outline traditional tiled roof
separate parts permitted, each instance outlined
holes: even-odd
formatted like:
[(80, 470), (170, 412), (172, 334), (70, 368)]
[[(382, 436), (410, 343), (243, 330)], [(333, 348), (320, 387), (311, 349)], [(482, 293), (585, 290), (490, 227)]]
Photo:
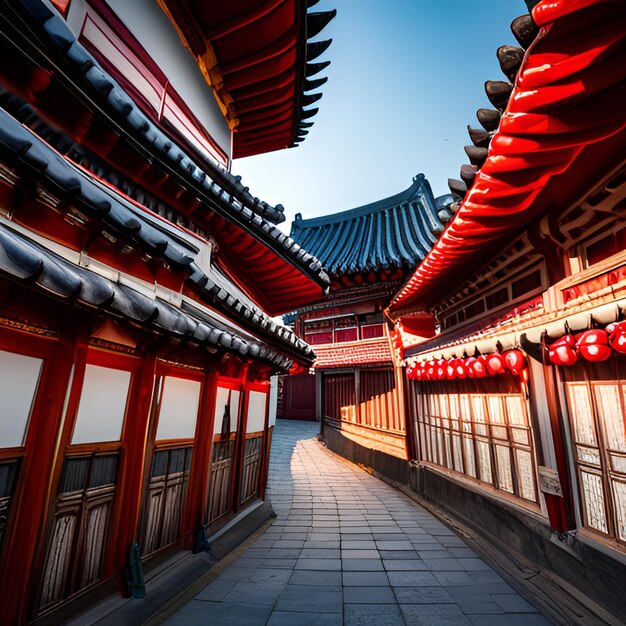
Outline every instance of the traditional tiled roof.
[(289, 369), (291, 361), (265, 344), (251, 340), (200, 311), (183, 310), (157, 297), (151, 298), (128, 286), (111, 280), (78, 265), (60, 256), (29, 238), (4, 225), (0, 225), (0, 273), (16, 281), (78, 306), (110, 316), (123, 318), (147, 328), (211, 349), (218, 347), (223, 350), (243, 357), (250, 356), (268, 363), (283, 370)]
[(331, 275), (337, 276), (403, 267), (414, 267), (427, 253), (443, 230), (443, 226), (452, 216), (446, 207), (452, 200), (451, 195), (435, 199), (430, 186), (423, 174), (419, 174), (408, 189), (398, 194), (361, 207), (318, 218), (303, 220), (299, 213), (292, 225), (291, 237), (318, 258)]
[(527, 51), (505, 45), (497, 51), (501, 66), (510, 82), (488, 81), (485, 86), (488, 97), (497, 110), (479, 109), (477, 116), (485, 131), (469, 130), (474, 145), (466, 148), (472, 164), (463, 166), (463, 181), (451, 181), (451, 188), (462, 202), (445, 231), (389, 307), (392, 313), (430, 306), (449, 289), (450, 281), (457, 283), (480, 264), (507, 238), (541, 215), (552, 212), (555, 206), (567, 206), (579, 200), (602, 176), (622, 162), (626, 143), (626, 121), (623, 104), (626, 98), (625, 5), (623, 0), (546, 0), (532, 3), (532, 14), (516, 19), (512, 25), (514, 35)]
[(186, 45), (197, 59), (229, 123), (233, 129), (233, 156), (237, 158), (294, 146), (303, 141), (318, 109), (309, 107), (322, 98), (322, 92), (309, 93), (325, 83), (327, 78), (310, 79), (329, 65), (329, 61), (311, 63), (326, 51), (333, 40), (312, 41), (335, 15), (337, 11), (307, 12), (317, 0), (232, 0), (209, 3), (203, 0), (160, 0), (161, 5), (173, 20)]
[[(315, 297), (319, 297), (319, 287), (323, 289), (328, 285), (328, 278), (319, 261), (272, 224), (268, 218), (277, 220), (279, 216), (266, 204), (251, 196), (238, 179), (225, 170), (198, 160), (192, 154), (159, 128), (125, 92), (117, 82), (77, 40), (63, 19), (40, 0), (18, 0), (10, 7), (24, 19), (24, 30), (19, 36), (29, 32), (29, 38), (20, 40), (20, 49), (29, 50), (37, 57), (51, 60), (52, 71), (73, 84), (90, 108), (132, 140), (145, 154), (148, 161), (167, 172), (173, 182), (179, 184), (224, 220), (248, 232), (275, 254), (278, 258), (300, 271), (298, 276), (292, 275), (292, 294), (301, 294), (302, 298), (312, 297), (311, 290), (301, 280), (313, 281), (318, 287), (315, 291)], [(48, 102), (48, 94), (45, 88), (34, 95)], [(286, 277), (283, 281), (283, 290), (286, 294), (287, 281)], [(290, 308), (285, 300), (283, 311)]]
[(174, 269), (185, 271), (188, 279), (215, 308), (237, 319), (246, 327), (276, 341), (291, 355), (309, 362), (315, 357), (311, 348), (290, 330), (274, 321), (258, 307), (242, 301), (211, 280), (196, 262), (199, 249), (182, 236), (173, 225), (153, 215), (114, 189), (91, 177), (90, 172), (78, 167), (69, 161), (7, 113), (0, 109), (0, 153), (17, 171), (77, 208), (88, 217), (98, 221), (109, 231), (145, 253), (163, 260)]
[(317, 345), (315, 349), (317, 357), (314, 364), (314, 368), (321, 369), (364, 366), (389, 365), (392, 361), (392, 354), (388, 338), (384, 337), (368, 340), (362, 340), (351, 342)]

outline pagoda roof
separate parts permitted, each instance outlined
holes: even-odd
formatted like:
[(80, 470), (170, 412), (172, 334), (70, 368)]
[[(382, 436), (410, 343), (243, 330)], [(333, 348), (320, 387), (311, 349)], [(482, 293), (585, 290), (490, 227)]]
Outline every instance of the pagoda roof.
[(482, 166), (467, 179), (471, 182), (452, 181), (462, 200), (452, 220), (413, 275), (388, 306), (392, 314), (431, 307), (449, 290), (452, 282), (457, 285), (475, 268), (485, 262), (503, 242), (539, 216), (576, 203), (604, 176), (623, 162), (626, 139), (626, 121), (623, 104), (626, 98), (626, 61), (624, 26), (626, 6), (622, 0), (543, 0), (534, 4), (528, 30), (528, 49), (517, 54), (520, 70), (508, 72), (515, 84), (487, 81), (486, 93), (501, 112), (479, 108), (477, 116), (489, 134), (488, 147), (468, 146), (467, 155), (475, 159), (474, 168)]
[(408, 189), (387, 198), (356, 208), (316, 218), (304, 220), (297, 214), (290, 233), (293, 239), (317, 258), (331, 275), (336, 276), (403, 267), (414, 267), (428, 252), (443, 229), (443, 225), (451, 216), (446, 207), (451, 197), (434, 198), (430, 185), (423, 174), (418, 174)]
[(56, 151), (48, 144), (0, 108), (0, 155), (8, 161), (17, 172), (28, 177), (50, 193), (66, 200), (68, 204), (79, 209), (87, 218), (97, 221), (110, 232), (149, 255), (162, 260), (175, 271), (182, 271), (201, 296), (219, 311), (236, 320), (250, 331), (264, 336), (277, 344), (289, 355), (304, 362), (311, 362), (314, 357), (313, 350), (290, 330), (271, 319), (262, 309), (231, 294), (213, 279), (198, 263), (199, 247), (182, 234), (182, 230), (149, 210), (104, 181), (94, 178), (89, 171), (76, 165)]
[[(77, 39), (59, 14), (40, 0), (19, 0), (11, 8), (24, 22), (15, 33), (15, 44), (6, 42), (6, 55), (13, 60), (5, 64), (6, 84), (38, 110), (46, 110), (46, 119), (76, 141), (85, 138), (84, 145), (112, 164), (129, 163), (128, 171), (138, 172), (137, 181), (143, 185), (154, 181), (156, 169), (159, 173), (159, 184), (147, 187), (201, 226), (210, 223), (210, 231), (239, 274), (245, 276), (256, 298), (272, 316), (320, 298), (330, 281), (320, 262), (274, 226), (280, 212), (251, 196), (238, 179), (225, 170), (212, 167), (200, 160), (174, 137), (163, 132)], [(44, 87), (33, 89), (32, 80), (42, 72), (47, 76)], [(143, 159), (141, 168), (137, 167), (136, 158)], [(5, 98), (1, 106), (6, 107), (10, 103)], [(73, 92), (65, 88), (73, 84)]]
[(0, 224), (0, 273), (33, 289), (91, 311), (95, 309), (107, 316), (124, 319), (155, 331), (212, 350), (216, 347), (241, 357), (251, 356), (286, 371), (291, 365), (290, 360), (265, 343), (257, 341), (196, 307), (178, 307), (158, 297), (152, 298), (129, 286), (106, 278), (59, 255), (7, 225)]
[(337, 11), (307, 12), (318, 0), (229, 0), (225, 2), (206, 2), (202, 0), (158, 0), (161, 6), (176, 27), (182, 40), (196, 59), (233, 131), (233, 157), (243, 157), (295, 146), (303, 140), (311, 124), (308, 120), (318, 112), (317, 108), (305, 108), (322, 98), (321, 92), (310, 93), (326, 82), (326, 78), (308, 79), (329, 65), (329, 61), (310, 63), (325, 52), (332, 40), (308, 41), (317, 36), (335, 15)]

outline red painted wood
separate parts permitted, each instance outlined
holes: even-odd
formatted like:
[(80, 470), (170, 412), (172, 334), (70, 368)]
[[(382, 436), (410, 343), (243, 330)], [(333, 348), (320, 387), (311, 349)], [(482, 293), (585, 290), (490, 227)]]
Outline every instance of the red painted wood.
[(213, 439), (213, 423), (216, 394), (217, 371), (211, 370), (205, 377), (202, 390), (201, 407), (196, 426), (196, 431), (187, 496), (187, 500), (181, 524), (181, 533), (190, 532), (204, 525), (207, 499), (207, 488)]
[(196, 151), (205, 152), (223, 165), (228, 165), (228, 156), (206, 129), (198, 120), (184, 101), (171, 86), (167, 77), (139, 42), (103, 0), (93, 0), (87, 10), (87, 15), (79, 37), (101, 62), (133, 97), (137, 101), (143, 104), (144, 112), (158, 122), (166, 121), (171, 129), (186, 141)]
[(140, 369), (133, 380), (126, 424), (124, 429), (123, 456), (116, 489), (118, 499), (124, 505), (116, 508), (110, 522), (111, 534), (110, 546), (105, 563), (105, 571), (110, 575), (122, 570), (126, 563), (126, 559), (132, 543), (137, 538), (142, 488), (146, 466), (147, 436), (156, 370), (156, 355), (150, 352), (144, 356)]
[(459, 272), (466, 273), (480, 260), (498, 248), (502, 239), (537, 216), (552, 210), (554, 206), (568, 206), (605, 173), (622, 160), (626, 136), (626, 121), (621, 103), (626, 99), (626, 51), (619, 41), (623, 36), (623, 22), (626, 15), (626, 5), (622, 2), (580, 1), (557, 0), (547, 3), (538, 3), (532, 14), (543, 31), (528, 50), (498, 129), (490, 142), (489, 155), (452, 220), (412, 277), (390, 305), (394, 309), (418, 303), (429, 304), (448, 287), (449, 279)]
[(29, 611), (28, 593), (30, 576), (41, 547), (42, 523), (46, 513), (46, 504), (51, 485), (50, 481), (55, 455), (55, 446), (62, 423), (63, 407), (76, 350), (69, 335), (57, 341), (33, 336), (2, 328), (0, 332), (0, 349), (46, 359), (32, 412), (24, 448), (24, 455), (4, 542), (4, 547), (0, 564), (0, 588), (2, 592), (2, 620), (9, 624), (26, 622)]
[(316, 420), (316, 389), (315, 376), (306, 373), (294, 376), (293, 375), (287, 376), (283, 379), (283, 387), (282, 404), (280, 417), (288, 419)]

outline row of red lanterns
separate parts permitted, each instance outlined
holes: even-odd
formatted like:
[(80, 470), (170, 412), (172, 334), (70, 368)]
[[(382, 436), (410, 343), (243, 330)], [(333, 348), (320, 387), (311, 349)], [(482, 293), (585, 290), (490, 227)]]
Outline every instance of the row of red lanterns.
[(467, 358), (456, 358), (448, 360), (442, 359), (428, 361), (411, 365), (407, 369), (407, 377), (412, 380), (448, 380), (472, 378), (481, 378), (509, 373), (520, 376), (526, 369), (526, 357), (520, 350), (514, 349), (502, 353), (498, 352)]
[(580, 356), (590, 362), (599, 362), (607, 360), (614, 351), (626, 355), (626, 321), (611, 324), (604, 329), (591, 329), (575, 335), (570, 333), (565, 335), (550, 345), (548, 351), (549, 359), (553, 364), (561, 366), (572, 366), (578, 362)]

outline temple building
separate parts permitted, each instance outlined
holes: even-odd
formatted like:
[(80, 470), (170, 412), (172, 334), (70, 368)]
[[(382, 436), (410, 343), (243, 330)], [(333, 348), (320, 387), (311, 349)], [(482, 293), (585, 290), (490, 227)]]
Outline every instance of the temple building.
[[(513, 21), (512, 30), (520, 46), (504, 45), (496, 52), (507, 80), (486, 82), (486, 93), (494, 108), (478, 109), (479, 128), (468, 128), (472, 144), (464, 148), (471, 162), (461, 167), (461, 180), (450, 180), (455, 213), (409, 279), (387, 304), (385, 314), (395, 321), (405, 371), (406, 444), (410, 461), (400, 465), (395, 457), (362, 440), (357, 444), (343, 428), (325, 439), (330, 447), (381, 475), (409, 486), (473, 537), (486, 539), (494, 559), (511, 559), (519, 574), (533, 570), (526, 583), (549, 604), (552, 592), (569, 594), (571, 612), (561, 607), (563, 623), (576, 622), (576, 605), (591, 607), (609, 624), (626, 621), (626, 604), (620, 586), (626, 577), (626, 121), (623, 104), (626, 100), (626, 5), (620, 1), (528, 2), (532, 12)], [(406, 331), (416, 316), (431, 316), (436, 333), (433, 337), (407, 341)], [(356, 404), (349, 396), (341, 411)]]
[[(316, 349), (315, 374), (303, 373), (283, 378), (281, 416), (293, 418), (314, 418), (322, 420), (326, 438), (331, 437), (334, 428), (351, 438), (404, 459), (406, 455), (401, 360), (394, 357), (394, 342), (398, 341), (397, 333), (389, 333), (390, 324), (383, 314), (385, 306), (428, 252), (452, 215), (448, 208), (453, 199), (450, 194), (435, 199), (425, 175), (419, 174), (403, 192), (364, 206), (304, 221), (299, 213), (292, 225), (291, 237), (318, 258), (330, 275), (332, 291), (321, 302), (302, 308), (284, 318), (299, 336)], [(406, 322), (417, 336), (428, 337), (434, 333), (432, 317), (417, 314)]]
[(229, 531), (250, 532), (271, 514), (264, 493), (277, 397), (270, 378), (295, 366), (311, 367), (315, 356), (310, 346), (272, 318), (322, 298), (330, 281), (320, 262), (276, 227), (284, 218), (282, 208), (259, 200), (230, 170), (231, 158), (298, 146), (310, 129), (323, 78), (312, 79), (329, 61), (315, 62), (331, 41), (313, 41), (335, 12), (308, 12), (305, 0), (287, 0), (274, 12), (273, 3), (236, 0), (206, 6), (193, 0), (54, 0), (18, 0), (1, 4), (0, 175), (0, 379), (3, 415), (0, 425), (0, 581), (3, 623), (60, 623), (107, 595), (142, 597), (149, 582), (169, 558), (209, 550), (218, 556), (234, 544)]

